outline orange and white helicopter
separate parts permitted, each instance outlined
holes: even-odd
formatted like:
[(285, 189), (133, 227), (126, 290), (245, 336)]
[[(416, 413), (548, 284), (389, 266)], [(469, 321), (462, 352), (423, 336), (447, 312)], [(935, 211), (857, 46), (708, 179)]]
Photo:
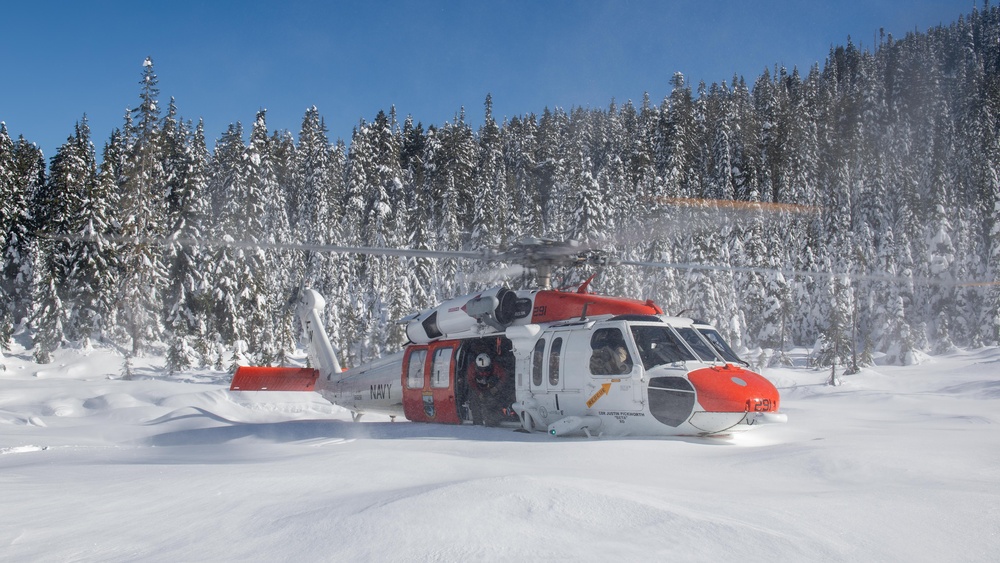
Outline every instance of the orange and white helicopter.
[(355, 422), (368, 413), (400, 417), (416, 422), (500, 425), (559, 436), (578, 434), (590, 436), (725, 435), (788, 420), (779, 410), (780, 396), (773, 384), (748, 368), (713, 327), (690, 318), (668, 316), (654, 302), (589, 293), (589, 279), (573, 291), (550, 290), (551, 272), (556, 267), (589, 263), (603, 266), (607, 259), (574, 241), (527, 239), (502, 252), (487, 254), (414, 250), (328, 247), (329, 251), (412, 256), (477, 258), (519, 264), (536, 271), (541, 289), (513, 290), (503, 286), (456, 298), (402, 319), (409, 342), (402, 351), (344, 371), (320, 319), (326, 301), (313, 289), (300, 290), (297, 311), (307, 339), (311, 368), (240, 367), (232, 378), (231, 391), (309, 391), (351, 411)]

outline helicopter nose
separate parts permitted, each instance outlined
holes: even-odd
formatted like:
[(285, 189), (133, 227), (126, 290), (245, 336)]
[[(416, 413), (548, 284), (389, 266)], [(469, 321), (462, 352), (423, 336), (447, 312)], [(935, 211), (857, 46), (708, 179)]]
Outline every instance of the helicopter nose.
[(761, 412), (774, 412), (778, 410), (780, 398), (777, 390), (772, 383), (761, 375), (734, 365), (727, 365), (723, 367), (703, 368), (689, 372), (689, 379), (696, 390), (696, 399), (705, 412), (726, 413)]

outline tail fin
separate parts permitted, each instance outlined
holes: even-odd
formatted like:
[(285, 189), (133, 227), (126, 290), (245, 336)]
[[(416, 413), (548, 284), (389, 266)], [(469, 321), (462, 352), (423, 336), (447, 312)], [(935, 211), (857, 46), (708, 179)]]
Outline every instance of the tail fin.
[(327, 378), (343, 371), (338, 361), (333, 347), (323, 325), (320, 315), (326, 304), (324, 298), (317, 292), (311, 289), (303, 289), (300, 293), (298, 307), (299, 318), (308, 340), (308, 352), (311, 364), (319, 371), (319, 377)]

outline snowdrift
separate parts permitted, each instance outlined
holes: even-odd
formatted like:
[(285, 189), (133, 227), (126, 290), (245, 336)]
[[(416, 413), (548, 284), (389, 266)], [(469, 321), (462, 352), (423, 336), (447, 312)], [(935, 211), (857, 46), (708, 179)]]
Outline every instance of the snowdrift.
[(135, 365), (135, 381), (117, 380), (121, 359), (107, 350), (60, 350), (53, 365), (36, 366), (24, 350), (12, 350), (0, 378), (0, 561), (386, 560), (655, 560), (933, 560), (994, 561), (1000, 554), (1000, 349), (988, 348), (932, 358), (920, 366), (870, 368), (828, 387), (829, 373), (802, 369), (763, 370), (780, 388), (789, 424), (727, 439), (557, 439), (494, 428), (437, 426), (377, 419), (353, 424), (348, 413), (308, 393), (229, 392), (225, 374), (199, 371), (168, 378), (154, 360)]

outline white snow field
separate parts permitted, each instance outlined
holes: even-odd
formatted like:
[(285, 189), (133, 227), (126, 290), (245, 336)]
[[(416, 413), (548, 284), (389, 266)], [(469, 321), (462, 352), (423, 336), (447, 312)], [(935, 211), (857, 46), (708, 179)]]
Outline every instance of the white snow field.
[(825, 384), (830, 373), (800, 368), (763, 371), (779, 387), (789, 422), (726, 439), (558, 438), (478, 427), (459, 427), (373, 420), (354, 424), (347, 413), (310, 394), (230, 393), (224, 375), (201, 371), (169, 377), (152, 360), (137, 366), (135, 381), (120, 381), (121, 357), (106, 349), (58, 351), (55, 363), (40, 366), (30, 361), (30, 352), (17, 347), (0, 360), (7, 370), (0, 373), (0, 561), (543, 561), (1000, 561), (1000, 349), (987, 348), (927, 359), (920, 366), (868, 368), (834, 388)]

